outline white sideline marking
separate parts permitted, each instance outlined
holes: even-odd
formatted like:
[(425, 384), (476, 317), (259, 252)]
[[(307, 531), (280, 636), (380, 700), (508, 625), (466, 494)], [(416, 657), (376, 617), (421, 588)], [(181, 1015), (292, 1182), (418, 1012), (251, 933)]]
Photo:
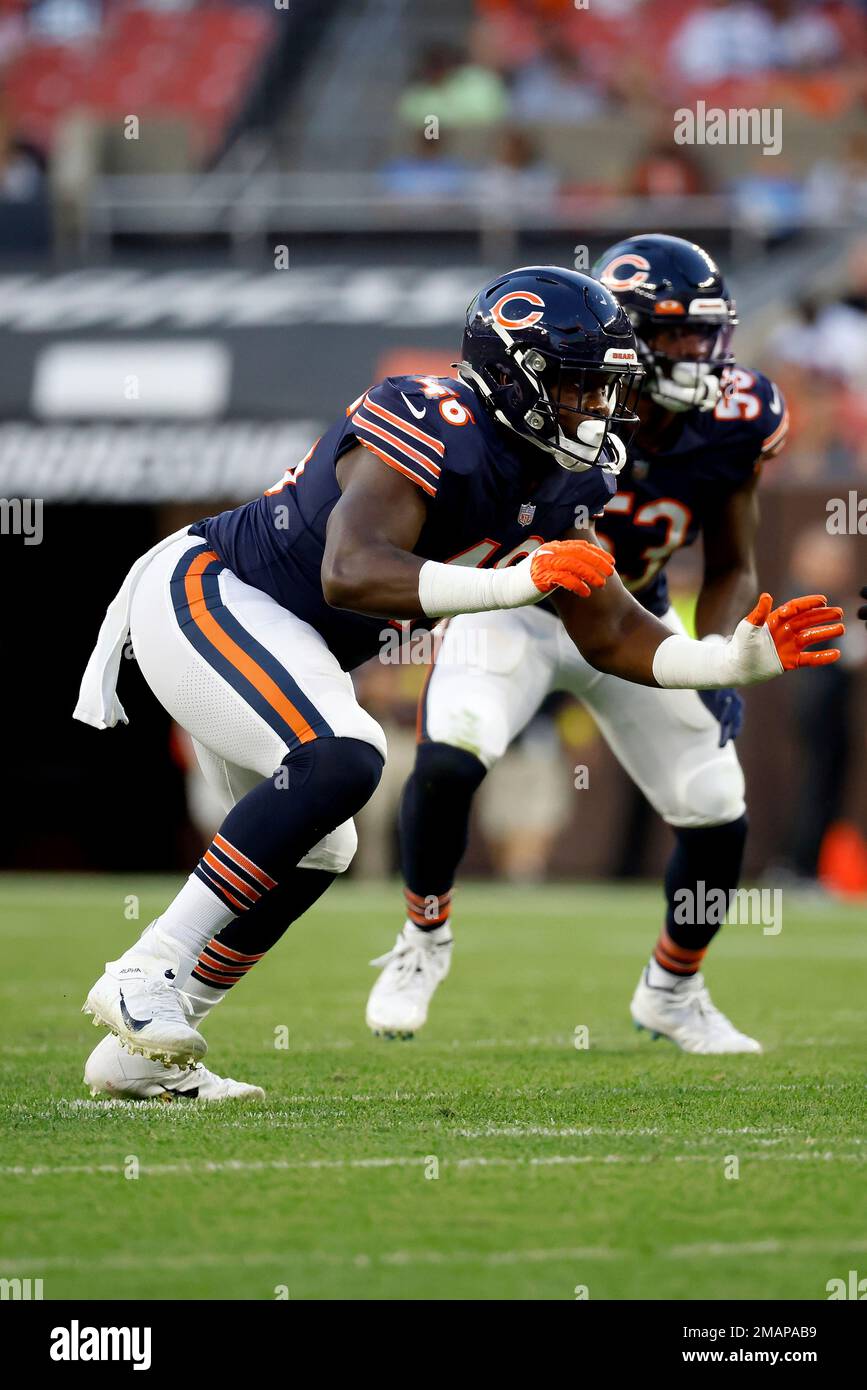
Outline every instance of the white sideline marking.
[[(387, 1168), (425, 1165), (425, 1157), (406, 1155), (347, 1159), (187, 1161), (139, 1166), (140, 1176), (199, 1175), (226, 1172), (302, 1171)], [(441, 1165), (459, 1168), (573, 1166), (595, 1164), (648, 1164), (663, 1161), (716, 1163), (720, 1156), (715, 1154), (668, 1154), (662, 1153), (641, 1155), (623, 1154), (592, 1155), (572, 1154), (537, 1156), (497, 1156), (475, 1155), (440, 1159)], [(9, 1165), (0, 1167), (1, 1177), (46, 1177), (72, 1175), (123, 1174), (124, 1164), (71, 1164), (67, 1165)], [(761, 1151), (747, 1152), (740, 1156), (746, 1161), (810, 1161), (863, 1163), (867, 1157), (864, 1153), (844, 1153), (829, 1151), (808, 1150), (784, 1153)]]
[[(486, 1266), (633, 1259), (640, 1258), (636, 1250), (599, 1246), (586, 1247), (523, 1249), (485, 1252), (471, 1251), (399, 1250), (369, 1255), (362, 1252), (353, 1255), (324, 1251), (257, 1251), (240, 1254), (234, 1251), (196, 1251), (186, 1254), (147, 1255), (147, 1267), (170, 1270), (223, 1265), (250, 1267), (277, 1265), (284, 1268), (290, 1260), (364, 1269), (376, 1265), (389, 1266), (475, 1264)], [(853, 1255), (867, 1252), (867, 1241), (818, 1241), (797, 1238), (792, 1240), (769, 1240), (735, 1243), (718, 1242), (683, 1244), (653, 1249), (649, 1254), (662, 1259), (682, 1261), (693, 1259), (754, 1257), (788, 1255)], [(91, 1257), (82, 1255), (41, 1256), (36, 1253), (17, 1257), (0, 1254), (0, 1265), (10, 1275), (35, 1270), (92, 1268)], [(141, 1269), (142, 1256), (134, 1252), (113, 1252), (100, 1256), (100, 1268), (120, 1271)]]

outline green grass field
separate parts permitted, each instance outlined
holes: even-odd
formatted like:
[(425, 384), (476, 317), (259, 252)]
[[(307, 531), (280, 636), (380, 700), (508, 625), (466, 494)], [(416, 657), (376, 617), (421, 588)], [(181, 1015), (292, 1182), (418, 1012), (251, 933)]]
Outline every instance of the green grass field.
[[(581, 1284), (593, 1299), (824, 1299), (826, 1281), (867, 1265), (863, 1067), (864, 909), (787, 902), (779, 937), (743, 925), (725, 929), (707, 973), (716, 1001), (767, 1046), (764, 1057), (692, 1058), (632, 1030), (627, 1004), (659, 922), (659, 897), (653, 888), (463, 886), (457, 903), (455, 965), (424, 1032), (410, 1043), (376, 1041), (363, 1026), (370, 957), (387, 949), (400, 920), (396, 890), (339, 883), (235, 992), (206, 1025), (213, 1068), (265, 1086), (269, 1100), (253, 1106), (92, 1102), (80, 1082), (84, 1058), (100, 1036), (78, 1009), (94, 976), (165, 903), (177, 884), (163, 879), (5, 878), (0, 885), (4, 1017), (0, 1276), (43, 1277), (45, 1298), (273, 1298), (281, 1285), (292, 1299), (572, 1299)], [(124, 920), (125, 897), (140, 894), (140, 924)], [(589, 1049), (575, 1048), (575, 1028), (589, 1028)], [(137, 1181), (123, 1176), (130, 1155), (141, 1164)], [(286, 1027), (289, 1047), (275, 1048), (275, 1031)]]

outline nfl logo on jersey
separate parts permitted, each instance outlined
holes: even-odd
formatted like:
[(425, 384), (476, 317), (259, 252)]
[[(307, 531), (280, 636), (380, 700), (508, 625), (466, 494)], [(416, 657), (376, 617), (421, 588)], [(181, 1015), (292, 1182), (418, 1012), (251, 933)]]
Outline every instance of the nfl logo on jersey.
[(530, 524), (534, 517), (536, 509), (535, 504), (523, 503), (519, 509), (517, 518), (518, 522), (521, 526), (526, 526)]

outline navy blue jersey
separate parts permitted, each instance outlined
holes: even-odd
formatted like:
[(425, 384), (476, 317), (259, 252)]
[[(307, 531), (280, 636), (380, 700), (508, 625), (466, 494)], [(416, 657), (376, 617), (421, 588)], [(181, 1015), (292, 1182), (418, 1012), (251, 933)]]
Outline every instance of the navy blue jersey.
[(617, 495), (610, 501), (596, 527), (600, 537), (612, 550), (621, 579), (645, 607), (660, 617), (669, 607), (668, 587), (664, 567), (677, 548), (690, 545), (730, 495), (751, 478), (762, 461), (782, 449), (788, 426), (787, 408), (777, 387), (760, 373), (733, 366), (723, 376), (724, 391), (714, 412), (689, 411), (676, 419), (675, 432), (658, 452), (645, 451), (635, 442), (627, 466), (620, 475)]
[(382, 643), (383, 619), (329, 607), (322, 594), (321, 573), (327, 520), (340, 495), (334, 466), (345, 452), (360, 443), (419, 488), (427, 501), (427, 517), (413, 552), (428, 559), (482, 568), (516, 563), (544, 542), (562, 537), (572, 526), (600, 513), (615, 491), (615, 478), (597, 467), (571, 474), (531, 446), (515, 443), (489, 419), (473, 390), (458, 379), (423, 376), (390, 377), (357, 399), (293, 469), (259, 499), (198, 523), (192, 528), (240, 579), (265, 592), (320, 632), (345, 670), (349, 670), (377, 653)]

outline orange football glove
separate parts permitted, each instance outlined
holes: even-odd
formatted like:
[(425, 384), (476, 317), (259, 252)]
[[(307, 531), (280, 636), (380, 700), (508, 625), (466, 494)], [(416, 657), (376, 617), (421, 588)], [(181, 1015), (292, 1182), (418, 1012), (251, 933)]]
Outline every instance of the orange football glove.
[(589, 597), (592, 589), (601, 588), (614, 571), (615, 566), (612, 556), (602, 547), (583, 540), (565, 540), (546, 543), (532, 554), (530, 572), (532, 581), (542, 593), (547, 593), (558, 587), (562, 587), (585, 598)]
[(746, 621), (759, 628), (766, 626), (773, 640), (779, 660), (785, 671), (810, 666), (816, 667), (828, 665), (838, 660), (841, 654), (839, 649), (834, 648), (813, 652), (804, 650), (812, 645), (841, 636), (845, 630), (842, 609), (828, 606), (824, 595), (812, 595), (795, 598), (772, 610), (773, 599), (769, 593), (762, 593), (753, 611), (747, 616)]

